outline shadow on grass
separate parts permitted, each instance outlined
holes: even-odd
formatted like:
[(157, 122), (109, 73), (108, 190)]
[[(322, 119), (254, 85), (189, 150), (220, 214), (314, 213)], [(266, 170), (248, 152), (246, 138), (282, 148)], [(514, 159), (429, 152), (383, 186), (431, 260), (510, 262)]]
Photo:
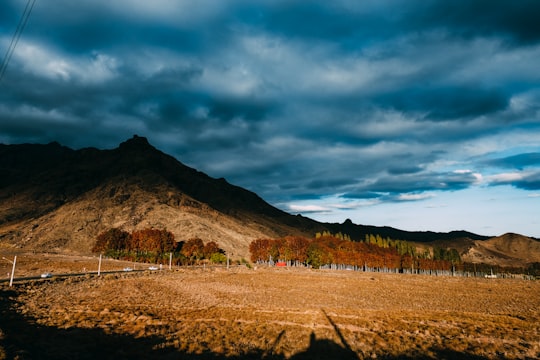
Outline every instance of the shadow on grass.
[[(282, 355), (273, 353), (272, 349), (250, 349), (244, 354), (236, 356), (227, 356), (209, 351), (196, 354), (185, 352), (171, 346), (163, 346), (166, 340), (158, 336), (152, 336), (137, 338), (130, 335), (108, 334), (101, 329), (72, 328), (66, 329), (36, 324), (34, 319), (22, 315), (13, 310), (12, 304), (18, 294), (11, 290), (0, 290), (0, 359), (105, 359), (172, 359), (213, 360), (272, 359), (281, 360), (286, 358)], [(316, 339), (315, 334), (311, 333), (310, 346), (305, 350), (294, 355), (289, 358), (295, 360), (314, 359), (341, 359), (346, 360), (363, 358), (350, 349), (333, 321), (328, 317), (338, 334), (343, 345), (327, 339)], [(390, 359), (485, 359), (481, 357), (444, 350), (433, 350), (434, 356), (410, 356), (386, 357), (382, 355), (377, 358)], [(275, 348), (286, 331), (282, 331), (273, 343)]]

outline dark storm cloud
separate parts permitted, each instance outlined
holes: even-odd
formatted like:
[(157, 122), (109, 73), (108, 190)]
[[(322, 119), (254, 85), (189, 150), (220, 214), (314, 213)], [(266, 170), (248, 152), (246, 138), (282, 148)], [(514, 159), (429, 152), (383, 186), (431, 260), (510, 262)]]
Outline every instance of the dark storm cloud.
[[(66, 146), (111, 148), (135, 133), (149, 138), (152, 144), (191, 166), (259, 193), (265, 199), (277, 202), (301, 199), (318, 199), (337, 194), (347, 199), (378, 199), (382, 201), (421, 200), (423, 192), (464, 190), (480, 181), (476, 171), (490, 166), (538, 169), (539, 93), (540, 22), (536, 19), (540, 6), (538, 1), (314, 1), (152, 1), (38, 1), (0, 85), (0, 143), (59, 141)], [(0, 6), (0, 46), (7, 47), (24, 7), (22, 1), (6, 0)], [(504, 139), (504, 147), (522, 146), (527, 154), (486, 161), (482, 155), (498, 150), (495, 139)], [(537, 182), (534, 171), (518, 179), (497, 178), (524, 189), (535, 189)]]
[(264, 15), (255, 18), (267, 31), (279, 34), (283, 36), (313, 41), (340, 39), (348, 39), (338, 45), (355, 47), (359, 45), (350, 42), (351, 38), (357, 38), (361, 36), (381, 36), (386, 23), (385, 14), (380, 14), (368, 16), (351, 11), (345, 7), (341, 7), (331, 2), (317, 2), (294, 1), (290, 2), (283, 2), (277, 6), (270, 6)]
[(257, 9), (251, 6), (240, 5), (240, 12), (244, 16), (243, 20), (254, 25), (262, 26), (268, 31), (288, 36), (296, 37), (318, 41), (322, 39), (332, 41), (337, 38), (343, 40), (335, 45), (359, 49), (358, 45), (368, 44), (374, 41), (396, 37), (396, 31), (415, 33), (444, 30), (450, 35), (466, 38), (485, 37), (502, 38), (519, 43), (530, 44), (540, 40), (540, 25), (536, 18), (540, 10), (540, 4), (534, 0), (527, 0), (516, 2), (501, 0), (451, 1), (427, 0), (407, 1), (383, 1), (360, 4), (352, 2), (315, 2), (297, 1), (277, 2)]
[(326, 178), (313, 180), (308, 182), (305, 186), (305, 188), (310, 189), (321, 191), (321, 190), (325, 189), (328, 191), (346, 186), (350, 186), (354, 183), (352, 179), (348, 177), (344, 177), (340, 178), (339, 177), (335, 178)]
[(394, 194), (440, 190), (451, 191), (460, 190), (468, 187), (479, 180), (473, 174), (468, 172), (434, 173), (425, 172), (425, 173), (410, 175), (402, 175), (398, 177), (380, 177), (374, 182), (359, 186), (361, 190), (378, 193), (394, 193)]
[(540, 190), (540, 171), (536, 172), (526, 176), (521, 180), (513, 182), (512, 185), (518, 188), (526, 190)]
[(413, 165), (405, 166), (401, 165), (397, 165), (394, 167), (388, 167), (388, 172), (390, 175), (394, 175), (413, 174), (422, 171), (422, 167), (421, 166)]
[(272, 110), (272, 105), (250, 99), (236, 99), (226, 98), (213, 101), (209, 106), (210, 110), (209, 115), (215, 117), (229, 121), (235, 118), (239, 117), (257, 121), (266, 118)]
[(540, 26), (537, 15), (540, 11), (540, 3), (534, 0), (512, 1), (501, 0), (449, 1), (421, 1), (417, 2), (418, 8), (410, 12), (412, 22), (423, 27), (428, 26), (448, 28), (452, 34), (467, 37), (503, 37), (519, 43), (530, 44), (540, 41)]
[(494, 159), (485, 162), (488, 164), (494, 166), (502, 167), (507, 168), (522, 169), (526, 167), (536, 166), (540, 166), (540, 153), (524, 153), (507, 157)]
[(377, 199), (383, 197), (384, 195), (380, 193), (367, 191), (362, 191), (358, 192), (349, 192), (342, 195), (340, 196), (346, 199)]
[(406, 93), (402, 91), (395, 93), (389, 93), (381, 96), (380, 103), (387, 107), (391, 107), (397, 110), (407, 112), (413, 111), (418, 112), (425, 113), (425, 119), (434, 120), (463, 119), (467, 119), (481, 115), (488, 115), (498, 111), (504, 110), (508, 105), (509, 98), (502, 92), (491, 89), (485, 89), (459, 86), (457, 87), (415, 88), (408, 89)]
[(510, 185), (516, 188), (527, 190), (540, 190), (540, 171), (537, 170), (540, 168), (540, 153), (535, 152), (533, 153), (524, 153), (511, 156), (493, 159), (485, 161), (484, 164), (498, 168), (517, 170), (516, 172), (497, 174), (489, 178), (489, 184), (493, 186), (504, 185)]
[(490, 182), (490, 186), (509, 185), (519, 189), (528, 190), (540, 190), (540, 171), (533, 172), (512, 174), (505, 174), (492, 178)]

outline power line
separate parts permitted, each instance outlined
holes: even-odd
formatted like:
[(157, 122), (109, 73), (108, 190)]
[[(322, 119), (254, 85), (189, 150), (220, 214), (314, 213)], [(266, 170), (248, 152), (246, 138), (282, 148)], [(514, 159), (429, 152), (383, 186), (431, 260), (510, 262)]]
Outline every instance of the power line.
[(4, 57), (4, 59), (0, 68), (0, 82), (6, 70), (6, 69), (16, 47), (22, 33), (27, 23), (33, 8), (36, 0), (28, 0), (25, 8), (12, 39), (7, 51)]

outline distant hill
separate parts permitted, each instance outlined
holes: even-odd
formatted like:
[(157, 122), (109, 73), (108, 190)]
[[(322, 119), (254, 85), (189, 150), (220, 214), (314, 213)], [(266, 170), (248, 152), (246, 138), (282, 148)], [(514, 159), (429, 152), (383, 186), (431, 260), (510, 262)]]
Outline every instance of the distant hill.
[(341, 224), (325, 224), (333, 233), (340, 232), (348, 234), (352, 236), (356, 239), (364, 239), (366, 234), (378, 234), (384, 237), (389, 237), (393, 239), (420, 242), (429, 242), (437, 240), (454, 240), (461, 239), (484, 240), (488, 239), (491, 237), (476, 234), (465, 231), (452, 231), (447, 233), (427, 231), (405, 231), (386, 226), (380, 227), (379, 226), (363, 225), (354, 224), (351, 220), (347, 220)]
[(472, 262), (506, 266), (524, 266), (529, 263), (537, 262), (540, 263), (540, 242), (536, 239), (513, 233), (508, 233), (501, 236), (491, 238), (485, 241), (474, 241), (474, 244), (467, 251), (463, 253), (462, 257), (465, 261)]
[[(446, 233), (426, 232), (409, 232), (387, 227), (379, 227), (353, 224), (349, 219), (341, 224), (322, 223), (299, 215), (292, 215), (273, 207), (254, 193), (229, 183), (224, 179), (216, 179), (185, 165), (149, 144), (146, 138), (135, 136), (114, 149), (104, 150), (89, 148), (74, 150), (54, 142), (46, 145), (36, 144), (0, 145), (0, 245), (47, 251), (89, 253), (97, 234), (111, 227), (119, 227), (129, 231), (146, 227), (165, 228), (173, 232), (177, 240), (184, 240), (197, 236), (206, 241), (216, 241), (227, 251), (237, 257), (248, 257), (248, 246), (252, 240), (262, 237), (274, 238), (289, 235), (301, 235), (311, 238), (317, 232), (327, 231), (348, 234), (354, 240), (363, 240), (366, 234), (377, 234), (395, 239), (421, 242), (440, 241), (482, 244), (488, 237), (462, 231)], [(502, 254), (514, 252), (514, 248), (501, 245), (495, 250)]]

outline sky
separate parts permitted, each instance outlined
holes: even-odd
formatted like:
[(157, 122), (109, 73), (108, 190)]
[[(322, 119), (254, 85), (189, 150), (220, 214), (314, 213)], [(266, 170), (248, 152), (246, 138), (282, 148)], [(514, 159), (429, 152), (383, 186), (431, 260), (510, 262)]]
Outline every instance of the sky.
[(189, 166), (252, 191), (277, 208), (325, 222), (344, 222), (347, 218), (358, 224), (396, 227), (403, 230), (466, 231), (493, 236), (511, 232), (540, 237), (540, 1), (472, 0), (345, 0), (323, 1), (236, 0), (226, 1), (196, 0), (36, 0), (18, 41), (13, 40), (28, 0), (2, 0), (0, 4), (0, 53), (5, 61), (10, 44), (17, 43), (0, 78), (0, 144), (57, 142), (74, 149), (89, 147), (112, 149), (135, 134), (146, 137), (152, 145)]

